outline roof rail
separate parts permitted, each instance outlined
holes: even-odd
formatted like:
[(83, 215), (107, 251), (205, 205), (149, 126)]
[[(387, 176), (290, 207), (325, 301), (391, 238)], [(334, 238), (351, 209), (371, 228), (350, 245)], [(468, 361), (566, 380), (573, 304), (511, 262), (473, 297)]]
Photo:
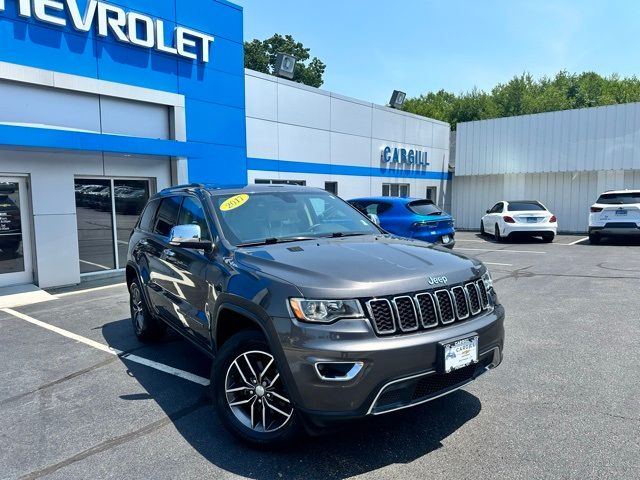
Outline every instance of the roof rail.
[(201, 188), (205, 187), (205, 185), (201, 183), (192, 183), (188, 184), (185, 184), (172, 186), (162, 189), (160, 193), (168, 191), (183, 189), (190, 188)]

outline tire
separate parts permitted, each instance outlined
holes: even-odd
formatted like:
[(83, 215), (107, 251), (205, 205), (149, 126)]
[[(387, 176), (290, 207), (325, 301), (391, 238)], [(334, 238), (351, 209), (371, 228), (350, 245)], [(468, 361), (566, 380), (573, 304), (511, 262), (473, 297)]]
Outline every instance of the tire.
[(131, 318), (134, 331), (138, 339), (143, 342), (152, 342), (157, 341), (165, 335), (167, 326), (166, 324), (151, 314), (142, 291), (138, 280), (136, 279), (130, 283), (129, 287), (130, 295), (130, 304)]
[(485, 230), (483, 221), (481, 219), (480, 230), (480, 234), (481, 236), (485, 236), (486, 235), (486, 231)]
[(601, 236), (597, 234), (593, 233), (590, 233), (589, 235), (589, 239), (590, 243), (595, 245), (599, 244), (601, 240)]
[(552, 243), (555, 237), (555, 235), (553, 234), (545, 234), (547, 235), (543, 235), (542, 238), (543, 242), (548, 243)]
[(255, 447), (280, 447), (292, 443), (301, 433), (302, 425), (298, 414), (291, 403), (284, 383), (266, 340), (260, 332), (252, 331), (244, 331), (235, 335), (225, 342), (216, 356), (212, 369), (211, 394), (215, 408), (221, 421), (229, 431), (241, 440)]
[(496, 223), (494, 231), (494, 236), (496, 241), (500, 242), (504, 239), (503, 238), (500, 233), (498, 225)]

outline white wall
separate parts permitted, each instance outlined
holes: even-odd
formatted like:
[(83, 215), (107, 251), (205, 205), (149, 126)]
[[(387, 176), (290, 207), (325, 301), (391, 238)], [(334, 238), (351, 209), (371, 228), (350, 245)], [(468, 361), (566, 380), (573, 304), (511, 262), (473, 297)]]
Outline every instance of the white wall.
[(458, 124), (456, 154), (456, 176), (516, 173), (536, 173), (621, 170), (640, 169), (640, 103), (626, 104), (496, 119)]
[[(308, 185), (324, 188), (324, 181), (338, 181), (339, 195), (345, 198), (382, 194), (382, 182), (409, 183), (412, 196), (425, 197), (427, 186), (437, 186), (439, 195), (444, 196), (447, 181), (422, 179), (418, 177), (404, 178), (393, 175), (388, 177), (351, 175), (327, 173), (318, 174), (294, 173), (287, 169), (286, 162), (305, 162), (340, 167), (365, 167), (379, 172), (384, 165), (381, 161), (381, 151), (387, 146), (427, 151), (430, 165), (417, 170), (427, 172), (448, 172), (450, 128), (448, 124), (310, 87), (246, 69), (247, 156), (251, 158), (283, 161), (280, 171), (263, 171), (249, 170), (249, 183), (257, 178), (306, 180)], [(403, 169), (411, 169), (404, 164)]]

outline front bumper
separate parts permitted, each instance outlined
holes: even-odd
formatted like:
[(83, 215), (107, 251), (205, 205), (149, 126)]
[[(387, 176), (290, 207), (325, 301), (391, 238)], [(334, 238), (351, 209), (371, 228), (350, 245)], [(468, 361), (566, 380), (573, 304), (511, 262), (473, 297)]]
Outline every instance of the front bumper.
[[(354, 419), (420, 404), (454, 390), (478, 377), (488, 369), (498, 366), (501, 361), (504, 338), (504, 309), (498, 304), (492, 311), (473, 319), (416, 333), (378, 338), (367, 320), (343, 320), (331, 325), (320, 326), (297, 323), (288, 318), (276, 320), (288, 372), (290, 394), (297, 408), (313, 426), (324, 428), (340, 420)], [(479, 362), (456, 377), (439, 373), (439, 343), (473, 333), (478, 335)], [(357, 376), (347, 381), (328, 381), (321, 378), (314, 366), (319, 362), (362, 362), (362, 367)], [(285, 334), (285, 321), (289, 326)]]

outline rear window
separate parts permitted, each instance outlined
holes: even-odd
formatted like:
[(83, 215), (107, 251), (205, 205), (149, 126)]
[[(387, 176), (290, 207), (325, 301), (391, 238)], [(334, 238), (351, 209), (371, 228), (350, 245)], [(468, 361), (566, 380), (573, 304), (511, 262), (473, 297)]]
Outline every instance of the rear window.
[(152, 230), (154, 221), (158, 206), (160, 202), (159, 200), (153, 200), (146, 206), (140, 219), (139, 228), (145, 232), (149, 232)]
[(438, 215), (442, 214), (442, 210), (440, 209), (429, 200), (422, 200), (418, 201), (410, 202), (407, 206), (411, 211), (419, 215)]
[(540, 204), (536, 202), (510, 202), (508, 205), (508, 211), (546, 211), (546, 209)]
[(596, 203), (603, 204), (625, 204), (640, 203), (640, 192), (627, 192), (625, 193), (614, 193), (604, 194), (599, 197)]

